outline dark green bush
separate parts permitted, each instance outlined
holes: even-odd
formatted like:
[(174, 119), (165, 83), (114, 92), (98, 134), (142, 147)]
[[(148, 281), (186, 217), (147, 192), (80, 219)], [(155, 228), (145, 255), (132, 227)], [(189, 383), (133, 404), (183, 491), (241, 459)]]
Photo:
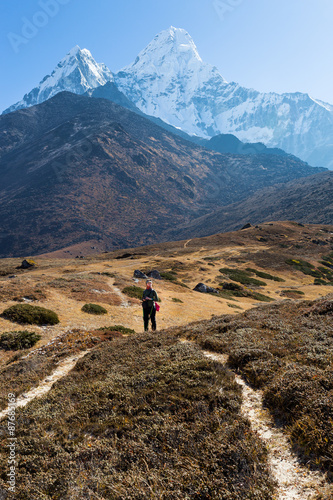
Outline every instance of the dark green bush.
[(265, 295), (252, 290), (243, 288), (239, 285), (237, 285), (230, 283), (221, 283), (222, 290), (219, 290), (219, 295), (224, 298), (230, 299), (232, 297), (247, 297), (252, 298), (259, 301), (266, 302), (270, 302), (275, 300)]
[(259, 277), (266, 279), (272, 280), (278, 282), (285, 282), (285, 280), (279, 277), (271, 275), (271, 274), (265, 272), (259, 271), (255, 269), (251, 268), (246, 268), (246, 271), (256, 274)]
[(99, 315), (108, 313), (107, 312), (107, 310), (103, 307), (97, 304), (87, 303), (80, 309), (84, 312), (91, 314)]
[(36, 344), (39, 339), (40, 341), (41, 335), (34, 332), (28, 332), (30, 331), (16, 331), (6, 332), (1, 335), (0, 340), (0, 348), (6, 350), (13, 350), (26, 349), (31, 347)]
[(308, 275), (312, 276), (316, 278), (320, 278), (322, 277), (322, 273), (320, 271), (316, 270), (315, 266), (306, 261), (304, 261), (300, 259), (287, 259), (286, 262), (287, 264), (292, 266), (294, 269), (299, 271), (306, 275)]
[(103, 331), (114, 331), (119, 332), (125, 334), (134, 334), (135, 332), (135, 330), (125, 327), (121, 325), (113, 325), (108, 327), (106, 327), (108, 326), (99, 328), (96, 330)]
[(170, 272), (160, 272), (160, 276), (163, 277), (161, 278), (168, 281), (175, 282), (177, 281), (177, 273), (173, 271), (168, 271)]
[(315, 278), (314, 283), (314, 285), (327, 285), (330, 284), (326, 281), (320, 278)]
[(223, 274), (227, 276), (232, 280), (240, 283), (244, 285), (266, 286), (267, 284), (264, 282), (251, 277), (249, 272), (242, 270), (225, 268), (221, 268), (219, 271)]
[(49, 325), (53, 325), (59, 323), (59, 319), (56, 313), (51, 310), (39, 306), (35, 306), (28, 304), (18, 304), (5, 309), (1, 315), (4, 318), (13, 322), (24, 324)]
[(122, 292), (123, 293), (128, 296), (134, 298), (142, 299), (144, 289), (135, 285), (130, 285), (132, 286), (128, 286), (123, 289)]
[(181, 299), (177, 298), (172, 298), (172, 301), (178, 303), (183, 303), (183, 301)]

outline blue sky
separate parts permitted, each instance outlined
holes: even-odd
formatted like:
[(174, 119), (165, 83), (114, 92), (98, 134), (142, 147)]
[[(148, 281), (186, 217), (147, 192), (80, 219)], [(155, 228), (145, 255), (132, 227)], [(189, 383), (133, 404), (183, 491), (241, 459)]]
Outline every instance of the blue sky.
[(313, 97), (333, 103), (332, 66), (333, 29), (333, 0), (106, 0), (3, 0), (0, 7), (1, 65), (0, 94), (0, 111), (22, 98), (25, 93), (33, 88), (45, 75), (50, 73), (62, 57), (76, 44), (91, 51), (97, 62), (104, 62), (112, 71), (116, 71), (134, 60), (138, 52), (146, 46), (157, 33), (171, 25), (184, 28), (191, 34), (203, 59), (217, 66), (224, 78), (261, 91), (292, 92), (296, 91), (307, 92)]

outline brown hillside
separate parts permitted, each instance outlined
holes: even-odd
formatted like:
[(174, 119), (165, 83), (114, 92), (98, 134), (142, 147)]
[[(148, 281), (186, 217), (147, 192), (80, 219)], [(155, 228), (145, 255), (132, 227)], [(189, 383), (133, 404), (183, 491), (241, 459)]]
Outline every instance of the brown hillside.
[(0, 117), (0, 170), (1, 174), (0, 203), (1, 235), (0, 257), (17, 256), (28, 253), (43, 253), (89, 241), (98, 241), (109, 249), (145, 244), (165, 239), (163, 232), (171, 227), (176, 227), (224, 205), (239, 201), (266, 186), (320, 172), (294, 157), (264, 156), (260, 158), (217, 153), (205, 149), (168, 132), (145, 118), (104, 99), (95, 99), (64, 92), (39, 105)]

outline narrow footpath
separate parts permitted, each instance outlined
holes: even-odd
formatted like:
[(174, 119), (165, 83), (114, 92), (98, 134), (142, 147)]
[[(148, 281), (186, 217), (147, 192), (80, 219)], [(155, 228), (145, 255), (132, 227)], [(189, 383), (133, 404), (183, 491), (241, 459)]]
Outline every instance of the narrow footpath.
[[(262, 391), (252, 389), (239, 375), (235, 374), (236, 382), (242, 387), (243, 395), (243, 400), (241, 410), (242, 415), (250, 420), (252, 429), (257, 432), (260, 437), (265, 443), (268, 450), (268, 461), (273, 478), (277, 481), (278, 487), (276, 500), (309, 500), (317, 494), (321, 493), (325, 499), (329, 500), (328, 485), (325, 476), (319, 472), (310, 470), (299, 462), (296, 456), (292, 451), (286, 435), (276, 427), (272, 418), (268, 410), (263, 407), (263, 396)], [(203, 351), (204, 356), (219, 362), (225, 365), (228, 360), (228, 355)]]

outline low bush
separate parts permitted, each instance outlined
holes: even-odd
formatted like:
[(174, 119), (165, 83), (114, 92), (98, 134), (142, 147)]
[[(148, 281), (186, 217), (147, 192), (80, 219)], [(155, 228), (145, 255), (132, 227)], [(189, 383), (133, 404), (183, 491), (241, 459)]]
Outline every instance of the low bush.
[(166, 272), (160, 272), (160, 277), (161, 275), (162, 279), (173, 282), (176, 282), (177, 280), (177, 273), (173, 271), (170, 271)]
[(268, 285), (264, 282), (251, 277), (250, 273), (246, 271), (237, 269), (222, 268), (218, 270), (223, 274), (227, 276), (232, 280), (240, 283), (244, 285), (266, 286)]
[(299, 271), (306, 275), (308, 275), (312, 276), (316, 278), (320, 278), (324, 275), (318, 270), (316, 270), (315, 266), (308, 262), (300, 259), (288, 259), (287, 258), (286, 263), (294, 268), (294, 269)]
[(6, 332), (1, 335), (0, 340), (0, 348), (6, 350), (16, 350), (27, 349), (31, 347), (36, 344), (39, 339), (40, 341), (41, 335), (37, 334), (37, 333), (24, 330), (25, 331), (16, 331)]
[(265, 295), (249, 289), (246, 289), (238, 285), (231, 283), (223, 283), (219, 286), (221, 286), (223, 290), (219, 290), (219, 295), (224, 298), (237, 297), (247, 297), (256, 300), (264, 302), (270, 302), (275, 300)]
[(87, 303), (80, 309), (84, 312), (91, 314), (99, 315), (108, 313), (107, 312), (107, 310), (103, 307), (97, 304)]
[(181, 299), (177, 298), (172, 298), (172, 301), (178, 303), (183, 303), (183, 301)]
[(34, 306), (29, 304), (18, 304), (5, 309), (1, 315), (4, 318), (10, 321), (22, 324), (50, 325), (54, 325), (59, 323), (59, 319), (57, 315), (54, 311), (38, 306)]
[[(214, 318), (183, 327), (174, 329), (176, 335), (197, 342), (202, 348), (229, 355), (229, 364), (236, 369), (254, 386), (264, 390), (265, 403), (280, 423), (284, 423), (293, 443), (298, 452), (303, 451), (303, 459), (316, 467), (321, 466), (328, 474), (329, 479), (333, 481), (333, 451), (332, 430), (333, 408), (333, 377), (332, 373), (333, 357), (333, 294), (315, 301), (285, 301), (257, 307), (236, 316), (227, 315)], [(298, 290), (290, 290), (293, 294)]]
[(111, 326), (98, 328), (97, 330), (100, 331), (113, 331), (125, 334), (134, 334), (135, 332), (135, 330), (125, 327), (121, 325), (113, 325)]
[(136, 298), (142, 300), (144, 289), (135, 285), (125, 287), (122, 291), (122, 293), (132, 298)]
[(272, 280), (278, 282), (284, 282), (286, 281), (282, 278), (275, 276), (272, 275), (268, 273), (256, 270), (257, 269), (250, 268), (246, 268), (246, 271), (255, 274), (259, 277), (266, 279)]
[(288, 290), (283, 290), (281, 293), (282, 298), (283, 296), (291, 298), (299, 298), (305, 295), (304, 292), (298, 290), (286, 289)]
[(328, 285), (329, 283), (325, 280), (324, 280), (321, 278), (315, 278), (314, 283), (314, 285)]

